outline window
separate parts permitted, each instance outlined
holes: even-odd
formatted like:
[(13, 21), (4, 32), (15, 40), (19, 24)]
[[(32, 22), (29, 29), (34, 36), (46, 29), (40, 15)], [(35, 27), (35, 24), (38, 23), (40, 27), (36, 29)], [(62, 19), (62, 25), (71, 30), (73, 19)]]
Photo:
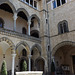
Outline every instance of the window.
[(22, 52), (22, 56), (27, 56), (27, 53), (25, 49), (23, 49)]
[(61, 5), (60, 0), (57, 0), (57, 6), (60, 6)]
[(24, 26), (22, 29), (22, 33), (25, 34), (26, 34), (26, 28)]
[(53, 4), (53, 9), (66, 3), (66, 0), (55, 0), (51, 3)]
[(34, 6), (33, 5), (33, 0), (30, 0), (30, 5)]
[(29, 3), (29, 0), (26, 0), (27, 3)]
[(56, 1), (54, 0), (53, 3), (53, 9), (56, 8)]
[(3, 19), (0, 18), (0, 28), (3, 28), (4, 23)]
[(65, 33), (69, 31), (68, 28), (68, 22), (66, 21), (61, 21), (58, 25), (58, 30), (59, 34)]
[(65, 0), (61, 0), (63, 5), (65, 3), (67, 2)]
[(37, 9), (37, 7), (38, 1), (30, 0), (19, 0), (22, 2), (26, 4), (35, 9)]
[(37, 3), (38, 2), (34, 1), (34, 7), (37, 8)]

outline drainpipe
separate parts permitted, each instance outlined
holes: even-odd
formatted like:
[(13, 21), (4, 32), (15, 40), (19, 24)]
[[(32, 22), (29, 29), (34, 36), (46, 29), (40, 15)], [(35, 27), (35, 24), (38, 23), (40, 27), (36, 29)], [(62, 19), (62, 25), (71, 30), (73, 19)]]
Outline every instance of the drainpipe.
[(48, 5), (47, 1), (46, 3), (47, 7), (47, 17), (48, 29), (48, 36), (49, 42), (48, 55), (48, 74), (51, 75), (50, 72), (51, 74), (51, 60), (52, 62), (51, 57), (51, 47), (50, 34), (50, 29), (49, 18)]

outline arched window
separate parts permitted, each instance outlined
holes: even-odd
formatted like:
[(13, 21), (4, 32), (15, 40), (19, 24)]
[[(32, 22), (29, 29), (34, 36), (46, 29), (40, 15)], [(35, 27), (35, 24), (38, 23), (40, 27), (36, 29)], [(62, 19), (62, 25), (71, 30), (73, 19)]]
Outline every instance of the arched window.
[(3, 28), (4, 24), (4, 22), (2, 18), (0, 18), (0, 28)]
[(68, 22), (66, 21), (61, 21), (58, 25), (58, 33), (60, 34), (65, 33), (69, 31), (68, 28)]
[(25, 49), (23, 49), (22, 52), (22, 56), (27, 56), (27, 53)]
[(26, 28), (24, 26), (22, 29), (22, 33), (25, 34), (26, 34)]

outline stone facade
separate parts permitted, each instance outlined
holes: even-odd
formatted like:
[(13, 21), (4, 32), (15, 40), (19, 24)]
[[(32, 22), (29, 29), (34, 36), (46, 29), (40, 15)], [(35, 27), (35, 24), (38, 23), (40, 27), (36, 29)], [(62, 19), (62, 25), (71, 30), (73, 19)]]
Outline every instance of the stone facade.
[[(74, 25), (75, 23), (74, 18), (75, 20), (74, 14), (75, 16), (75, 11), (73, 10), (75, 10), (74, 6), (75, 6), (74, 2), (75, 4), (75, 1), (73, 0), (66, 0), (67, 2), (65, 4), (58, 6), (55, 8), (53, 8), (53, 4), (52, 3), (54, 0), (50, 1), (48, 4), (49, 18), (50, 32), (51, 50), (52, 58), (54, 58), (55, 62), (56, 69), (60, 67), (65, 65), (67, 69), (66, 70), (64, 69), (65, 72), (68, 71), (68, 73), (75, 73), (74, 64), (74, 58), (73, 58), (75, 54), (75, 50), (74, 52), (75, 46), (74, 47), (75, 38), (74, 40), (75, 36), (75, 30), (74, 32), (75, 28), (74, 30), (75, 26)], [(70, 31), (66, 32), (65, 32), (61, 34), (59, 34), (59, 31), (58, 24), (63, 21), (66, 20), (68, 23), (68, 30)]]
[[(4, 59), (5, 61), (6, 59), (7, 67), (8, 72), (12, 71), (12, 75), (14, 75), (14, 71), (21, 71), (21, 67), (24, 60), (27, 62), (27, 68), (30, 72), (30, 70), (34, 71), (35, 70), (40, 71), (44, 71), (44, 73), (48, 72), (50, 71), (50, 67), (51, 61), (54, 61), (56, 69), (56, 71), (57, 73), (57, 69), (61, 68), (65, 66), (68, 69), (63, 71), (65, 72), (63, 73), (73, 73), (75, 72), (74, 65), (75, 65), (74, 61), (75, 51), (74, 52), (75, 46), (75, 42), (74, 44), (75, 39), (74, 39), (75, 37), (74, 32), (75, 32), (74, 28), (75, 20), (74, 22), (75, 16), (75, 11), (74, 13), (75, 7), (74, 9), (75, 3), (74, 5), (75, 1), (73, 0), (65, 0), (65, 2), (63, 5), (62, 2), (64, 0), (60, 0), (61, 4), (60, 3), (59, 7), (57, 3), (55, 8), (53, 8), (53, 2), (58, 0), (53, 0), (46, 2), (46, 0), (33, 0), (33, 2), (30, 1), (32, 0), (0, 0), (0, 35), (0, 64), (1, 62), (0, 67), (1, 70), (1, 65)], [(69, 30), (65, 31), (66, 28), (63, 26), (64, 29), (62, 31), (61, 27), (59, 30), (59, 24), (60, 26), (61, 22), (67, 22), (67, 28)], [(61, 34), (59, 34), (60, 32), (58, 31), (61, 31)], [(3, 24), (3, 27), (1, 27), (2, 26)], [(40, 66), (37, 66), (38, 65)]]

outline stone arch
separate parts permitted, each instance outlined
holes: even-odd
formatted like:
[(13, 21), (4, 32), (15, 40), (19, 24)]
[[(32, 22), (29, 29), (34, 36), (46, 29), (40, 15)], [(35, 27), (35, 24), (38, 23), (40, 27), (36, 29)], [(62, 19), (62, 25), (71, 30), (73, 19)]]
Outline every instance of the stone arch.
[[(35, 66), (36, 66), (37, 70), (40, 70), (41, 71), (43, 70), (43, 72), (45, 67), (44, 67), (45, 66), (45, 60), (42, 57), (39, 57), (35, 60)], [(42, 65), (42, 67), (37, 68), (37, 66), (40, 66), (40, 64)], [(41, 62), (43, 63), (41, 64)], [(40, 62), (40, 63), (39, 63)], [(40, 69), (41, 68), (41, 69)]]
[(17, 48), (21, 45), (26, 46), (28, 48), (25, 50), (28, 50), (30, 54), (30, 48), (28, 44), (24, 41), (20, 41), (22, 42), (19, 42), (16, 46), (15, 50), (17, 50)]
[(37, 20), (40, 25), (40, 20), (38, 16), (36, 14), (32, 14), (29, 18), (30, 22), (31, 21), (32, 17), (35, 17)]
[(70, 45), (75, 46), (75, 42), (69, 41), (64, 41), (62, 42), (61, 42), (55, 46), (52, 50), (52, 56), (54, 56), (54, 55), (57, 50), (58, 49), (63, 46), (66, 45)]
[(11, 46), (13, 50), (15, 46), (14, 44), (10, 39), (6, 37), (2, 37), (1, 39), (0, 37), (0, 42), (4, 41), (9, 44), (10, 48)]
[(19, 61), (18, 66), (19, 64), (19, 70), (22, 71), (22, 66), (24, 59), (26, 61), (27, 65), (27, 71), (28, 69), (28, 59), (24, 57), (22, 57)]
[(9, 1), (3, 0), (4, 1), (0, 2), (0, 5), (6, 3), (4, 4), (8, 4), (12, 10), (14, 14), (16, 11), (16, 9), (14, 5)]
[(40, 45), (38, 44), (34, 44), (31, 48), (31, 53), (34, 47), (37, 47), (38, 49), (41, 56), (41, 51), (42, 49)]
[(18, 12), (23, 11), (26, 15), (28, 19), (29, 15), (29, 14), (25, 8), (20, 8), (18, 9), (17, 10), (17, 15), (18, 13)]

